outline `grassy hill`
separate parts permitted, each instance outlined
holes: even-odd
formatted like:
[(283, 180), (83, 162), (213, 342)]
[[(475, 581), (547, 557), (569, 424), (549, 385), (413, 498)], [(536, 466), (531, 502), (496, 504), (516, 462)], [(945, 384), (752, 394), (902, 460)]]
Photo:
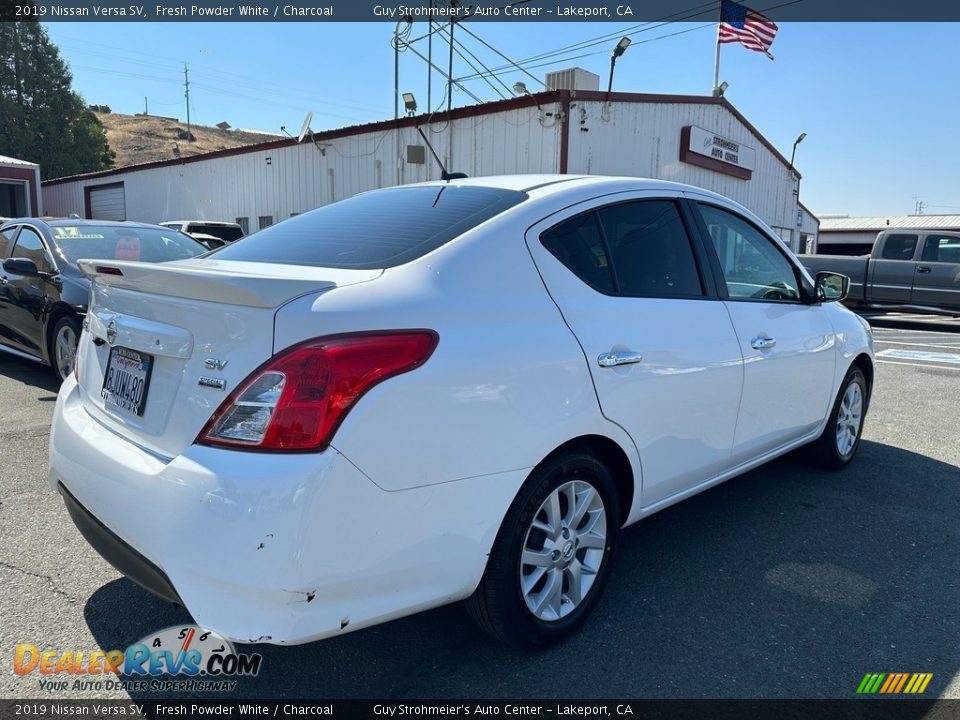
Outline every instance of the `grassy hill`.
[(162, 117), (98, 112), (97, 116), (104, 126), (110, 147), (116, 155), (115, 168), (196, 155), (226, 149), (245, 146), (278, 139), (278, 136), (195, 125), (191, 125), (192, 140), (187, 134), (186, 123)]

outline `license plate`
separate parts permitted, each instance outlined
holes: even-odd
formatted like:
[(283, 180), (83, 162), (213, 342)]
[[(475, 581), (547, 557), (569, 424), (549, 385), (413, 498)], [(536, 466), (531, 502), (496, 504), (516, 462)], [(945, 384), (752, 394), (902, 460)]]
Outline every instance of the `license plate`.
[(143, 415), (145, 407), (154, 358), (148, 354), (122, 347), (112, 347), (110, 353), (101, 393), (106, 405), (111, 405), (139, 416)]

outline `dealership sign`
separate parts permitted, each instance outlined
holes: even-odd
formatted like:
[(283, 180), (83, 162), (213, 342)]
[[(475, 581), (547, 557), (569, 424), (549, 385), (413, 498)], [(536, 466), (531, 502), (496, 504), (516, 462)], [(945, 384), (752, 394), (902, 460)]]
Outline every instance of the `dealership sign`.
[(756, 149), (696, 126), (686, 126), (681, 129), (680, 150), (680, 160), (689, 163), (734, 176), (746, 180), (750, 179), (756, 163)]

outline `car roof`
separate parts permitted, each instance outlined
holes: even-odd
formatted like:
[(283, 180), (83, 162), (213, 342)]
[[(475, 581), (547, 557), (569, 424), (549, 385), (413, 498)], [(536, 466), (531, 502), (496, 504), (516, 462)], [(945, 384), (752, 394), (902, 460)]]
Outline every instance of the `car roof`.
[(446, 181), (438, 180), (416, 184), (420, 186), (434, 186), (451, 185), (485, 187), (524, 192), (532, 196), (542, 197), (572, 190), (594, 189), (615, 192), (619, 190), (664, 190), (697, 192), (729, 201), (728, 199), (703, 188), (670, 181), (640, 177), (554, 174), (532, 174), (528, 175), (513, 175), (491, 176), (457, 179)]

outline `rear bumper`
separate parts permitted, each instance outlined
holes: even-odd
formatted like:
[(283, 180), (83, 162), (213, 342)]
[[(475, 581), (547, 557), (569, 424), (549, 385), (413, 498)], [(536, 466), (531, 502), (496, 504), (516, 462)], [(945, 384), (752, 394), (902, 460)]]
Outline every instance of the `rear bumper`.
[(90, 545), (118, 571), (145, 589), (163, 599), (182, 606), (182, 601), (166, 575), (161, 569), (135, 550), (93, 516), (62, 484), (58, 482), (58, 488), (73, 522)]
[(520, 470), (394, 492), (382, 490), (332, 447), (318, 454), (260, 454), (193, 445), (173, 460), (160, 459), (104, 427), (85, 410), (72, 377), (63, 383), (55, 410), (50, 440), (50, 485), (63, 494), (72, 518), (91, 545), (119, 570), (153, 592), (182, 603), (199, 624), (237, 642), (302, 643), (335, 635), (467, 597), (478, 583), (503, 516), (528, 471)]

